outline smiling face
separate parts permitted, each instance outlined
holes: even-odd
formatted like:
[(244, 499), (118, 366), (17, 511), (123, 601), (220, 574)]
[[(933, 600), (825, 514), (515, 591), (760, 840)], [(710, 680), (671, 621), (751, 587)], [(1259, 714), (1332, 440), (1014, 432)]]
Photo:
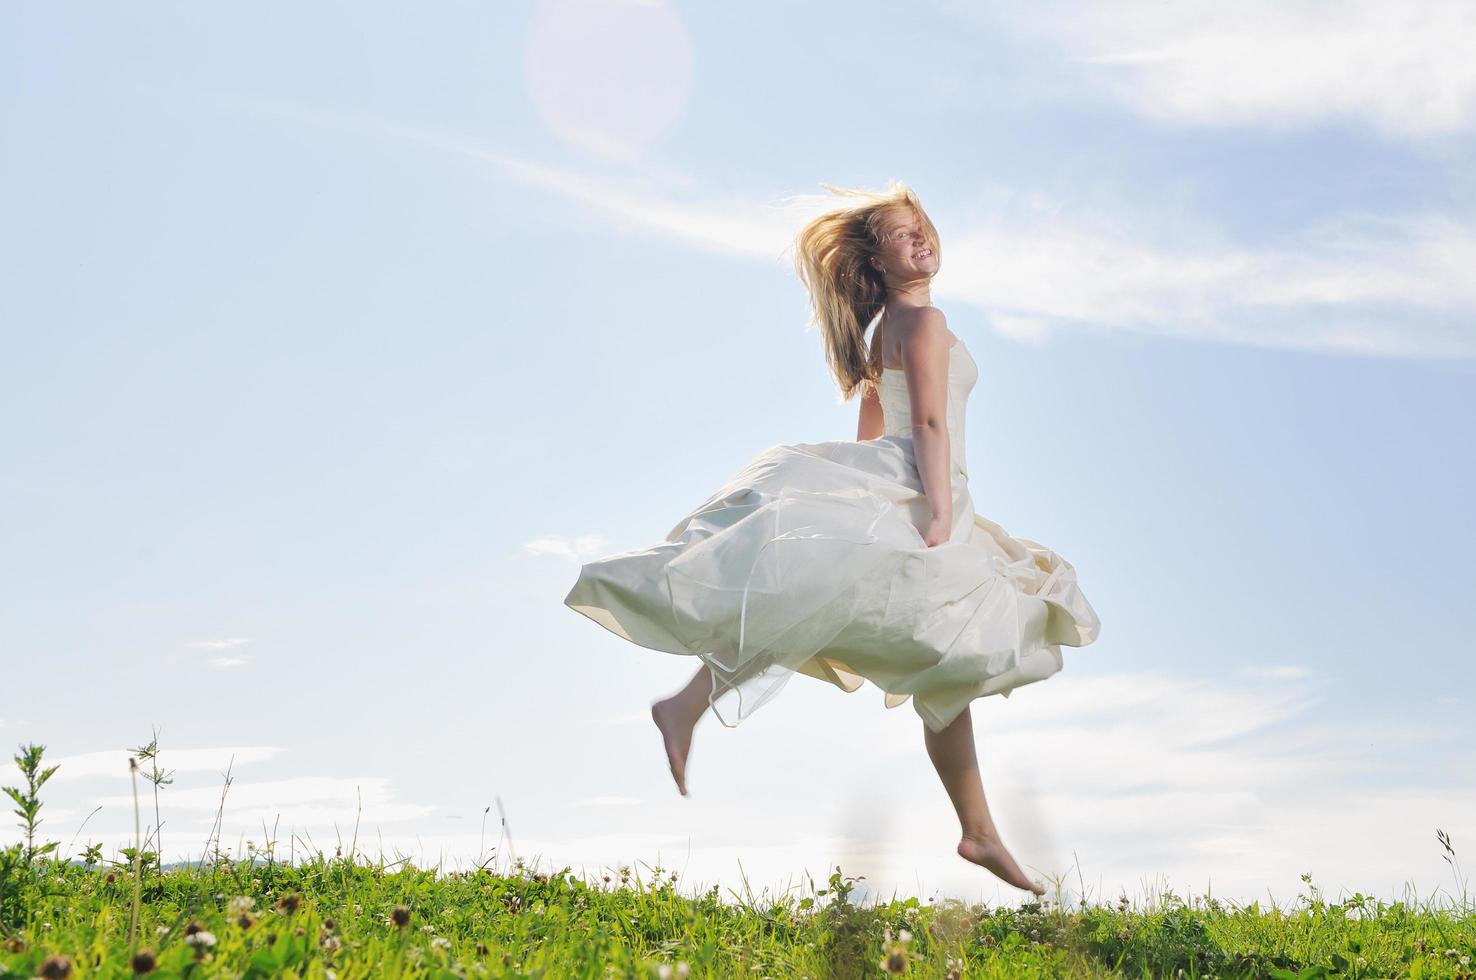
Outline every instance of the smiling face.
[(930, 278), (939, 270), (939, 261), (935, 245), (918, 215), (909, 209), (888, 216), (882, 226), (882, 240), (871, 260), (873, 267), (883, 272), (885, 280), (890, 284)]

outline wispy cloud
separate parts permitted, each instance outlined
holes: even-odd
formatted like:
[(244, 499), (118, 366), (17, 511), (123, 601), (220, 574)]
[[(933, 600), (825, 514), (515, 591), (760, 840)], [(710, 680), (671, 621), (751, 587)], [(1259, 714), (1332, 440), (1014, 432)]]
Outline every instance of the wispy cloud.
[(231, 668), (243, 666), (249, 663), (248, 659), (241, 657), (235, 657), (226, 656), (212, 658), (210, 662), (213, 667), (220, 668)]
[[(1449, 752), (1457, 735), (1436, 719), (1421, 723), (1362, 720), (1353, 739), (1342, 719), (1321, 721), (1324, 696), (1316, 683), (1286, 685), (1287, 673), (1277, 671), (1257, 682), (1239, 683), (1141, 673), (1065, 675), (1007, 701), (975, 701), (974, 714), (992, 807), (1020, 850), (1048, 869), (1069, 867), (1073, 849), (1102, 872), (1131, 886), (1135, 869), (1152, 869), (1198, 888), (1212, 878), (1216, 891), (1251, 896), (1273, 886), (1281, 895), (1294, 894), (1296, 875), (1310, 867), (1351, 887), (1392, 889), (1422, 870), (1428, 887), (1441, 869), (1433, 844), (1433, 827), (1447, 823), (1475, 834), (1476, 793), (1459, 776), (1460, 760)], [(915, 752), (911, 737), (896, 746), (859, 745), (873, 760)], [(892, 821), (920, 827), (931, 818), (904, 808)], [(900, 785), (894, 797), (906, 799), (911, 788)]]
[[(1337, 215), (1266, 245), (1229, 244), (1213, 231), (1154, 233), (1135, 216), (1092, 213), (1032, 191), (985, 185), (975, 189), (1001, 206), (953, 220), (937, 214), (946, 246), (935, 295), (976, 306), (1004, 336), (1038, 344), (1059, 328), (1118, 331), (1281, 349), (1321, 350), (1386, 357), (1462, 361), (1476, 358), (1476, 279), (1467, 274), (1476, 258), (1476, 226), (1442, 213)], [(686, 176), (663, 174), (617, 178), (553, 168), (478, 145), (470, 138), (360, 115), (335, 114), (287, 103), (231, 99), (225, 105), (314, 125), (356, 129), (470, 157), (488, 164), (500, 178), (566, 198), (617, 224), (621, 235), (639, 229), (719, 254), (773, 261), (784, 259), (803, 220), (834, 202), (827, 194), (804, 193), (763, 201), (705, 192)]]
[[(158, 756), (160, 767), (184, 773), (204, 771), (224, 772), (233, 761), (236, 766), (270, 759), (287, 750), (272, 746), (228, 746), (194, 749), (161, 749)], [(89, 752), (61, 757), (47, 762), (61, 766), (52, 780), (59, 782), (100, 777), (113, 777), (124, 779), (129, 777), (128, 757), (132, 752), (127, 748)]]
[(523, 550), (527, 555), (550, 555), (578, 561), (601, 554), (609, 545), (609, 540), (600, 535), (591, 534), (572, 537), (547, 536), (532, 539), (524, 543)]
[(1169, 3), (1133, 0), (1106, 5), (1068, 0), (1048, 0), (1039, 3), (950, 4), (961, 17), (1030, 38), (1043, 39), (1081, 69), (1087, 95), (1103, 93), (1145, 116), (1181, 123), (1271, 125), (1303, 124), (1341, 119), (1367, 124), (1391, 137), (1414, 138), (1465, 130), (1476, 121), (1476, 58), (1470, 57), (1476, 32), (1476, 8), (1463, 0), (1340, 0), (1291, 4), (1269, 0), (1246, 0), (1231, 4), (1203, 0)]
[[(976, 700), (972, 710), (988, 801), (1009, 846), (1038, 874), (1063, 874), (1079, 859), (1094, 897), (1141, 896), (1144, 874), (1159, 876), (1180, 895), (1210, 889), (1221, 898), (1295, 897), (1305, 870), (1333, 895), (1342, 887), (1383, 895), (1413, 881), (1425, 893), (1450, 881), (1432, 833), (1440, 825), (1459, 840), (1476, 836), (1476, 797), (1461, 736), (1435, 718), (1413, 723), (1364, 718), (1352, 738), (1345, 722), (1325, 716), (1326, 694), (1314, 678), (1293, 684), (1275, 670), (1260, 679), (1235, 682), (1158, 673), (1066, 673), (1011, 697)], [(741, 746), (709, 718), (699, 729), (692, 798), (676, 798), (655, 743), (647, 746), (654, 797), (603, 795), (582, 798), (570, 809), (586, 815), (517, 839), (518, 853), (591, 868), (641, 860), (684, 869), (685, 879), (779, 883), (839, 865), (882, 895), (895, 887), (1006, 902), (1020, 898), (959, 861), (951, 849), (958, 827), (925, 756), (915, 716), (907, 709), (884, 713), (876, 697), (874, 724), (847, 726), (839, 740), (812, 739), (806, 749), (809, 793), (750, 799), (720, 790), (743, 765), (746, 779), (769, 780), (764, 761), (792, 748), (793, 732), (758, 724), (743, 733)], [(257, 837), (262, 823), (330, 839), (355, 820), (360, 788), (365, 796), (361, 842), (381, 843), (367, 827), (428, 819), (434, 807), (397, 800), (387, 779), (322, 777), (232, 783), (227, 801), (225, 838)], [(470, 863), (496, 840), (475, 834), (437, 834), (418, 828), (382, 838), (386, 846)], [(219, 785), (169, 789), (163, 803), (175, 826), (206, 825), (220, 802)], [(73, 809), (131, 807), (131, 797), (120, 792)], [(777, 840), (763, 827), (807, 826), (806, 835)]]
[[(1448, 883), (1433, 836), (1435, 826), (1475, 835), (1476, 794), (1461, 769), (1460, 736), (1434, 717), (1423, 723), (1365, 717), (1351, 738), (1346, 723), (1324, 709), (1329, 696), (1314, 679), (1289, 685), (1284, 675), (1237, 682), (1147, 672), (1065, 674), (1011, 697), (976, 700), (972, 712), (990, 809), (1017, 856), (1043, 874), (1065, 873), (1079, 857), (1092, 893), (1141, 895), (1144, 874), (1161, 875), (1179, 895), (1208, 888), (1221, 897), (1295, 897), (1301, 872), (1313, 869), (1321, 886), (1396, 893), (1409, 880), (1429, 890)], [(747, 825), (753, 816), (725, 799), (706, 804), (692, 848), (691, 873), (732, 881), (739, 860), (751, 881), (776, 882), (800, 867), (842, 863), (848, 873), (865, 873), (872, 887), (914, 889), (917, 875), (949, 894), (973, 896), (985, 882), (948, 853), (958, 827), (923, 753), (915, 716), (884, 713), (874, 724), (846, 726), (845, 747), (811, 744), (814, 786), (806, 799), (833, 800), (819, 812), (790, 812), (781, 798), (770, 801), (765, 826), (800, 821), (832, 838), (826, 849), (764, 851), (773, 843)], [(741, 751), (726, 747), (716, 726), (697, 732), (706, 754), (692, 770), (694, 797), (663, 806), (660, 798), (637, 814), (606, 813), (602, 834), (648, 832), (654, 842), (694, 822), (693, 810), (739, 759), (763, 759), (782, 749), (786, 733), (752, 728)], [(549, 860), (591, 859), (585, 842), (568, 841), (552, 851)], [(880, 715), (880, 694), (869, 685), (852, 697), (874, 697)]]
[[(250, 827), (265, 819), (269, 825), (280, 815), (283, 825), (331, 827), (334, 821), (354, 821), (362, 795), (364, 820), (382, 823), (410, 820), (428, 816), (434, 809), (425, 805), (396, 801), (389, 779), (381, 777), (360, 777), (308, 776), (278, 780), (250, 781), (233, 780), (225, 797), (225, 810), (233, 824)], [(171, 787), (164, 800), (171, 813), (212, 814), (221, 806), (222, 787), (217, 784), (187, 788)], [(103, 796), (91, 802), (107, 807), (132, 808), (131, 795)]]
[(1307, 668), (1295, 665), (1257, 665), (1242, 668), (1241, 673), (1245, 676), (1268, 679), (1301, 679), (1310, 677), (1312, 672)]
[(255, 113), (313, 126), (355, 131), (418, 144), (480, 161), (501, 178), (582, 204), (591, 211), (619, 221), (626, 230), (643, 230), (722, 254), (778, 259), (796, 230), (784, 207), (756, 208), (746, 198), (722, 198), (696, 190), (690, 177), (678, 172), (665, 172), (650, 164), (643, 175), (614, 177), (561, 169), (519, 157), (476, 142), (463, 134), (404, 124), (367, 114), (332, 112), (300, 104), (266, 99), (207, 96), (208, 100), (222, 108)]
[(1403, 218), (1343, 217), (1309, 228), (1279, 244), (1253, 248), (1206, 241), (1151, 239), (1125, 223), (1083, 215), (1015, 215), (1004, 211), (953, 234), (938, 281), (938, 292), (968, 301), (996, 317), (1004, 334), (1033, 338), (1053, 328), (1119, 329), (1161, 336), (1290, 349), (1313, 349), (1409, 358), (1476, 359), (1476, 282), (1462, 271), (1476, 256), (1476, 229), (1438, 214)]
[(210, 650), (219, 650), (235, 648), (250, 643), (252, 638), (246, 637), (230, 637), (232, 638), (212, 639), (193, 641), (187, 644), (190, 648)]

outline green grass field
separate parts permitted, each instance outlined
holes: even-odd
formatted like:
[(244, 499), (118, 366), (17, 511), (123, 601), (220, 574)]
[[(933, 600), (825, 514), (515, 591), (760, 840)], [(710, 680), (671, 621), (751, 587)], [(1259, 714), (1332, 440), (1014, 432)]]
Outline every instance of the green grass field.
[[(1476, 977), (1476, 912), (1465, 898), (1447, 904), (1384, 902), (1361, 895), (1330, 903), (1305, 875), (1307, 892), (1288, 909), (1157, 895), (1150, 905), (1129, 900), (1064, 908), (1058, 897), (1011, 908), (912, 899), (859, 904), (850, 900), (858, 880), (836, 869), (824, 886), (769, 901), (714, 889), (685, 895), (675, 871), (621, 869), (593, 880), (512, 860), (505, 868), (446, 872), (415, 867), (406, 860), (369, 860), (351, 843), (347, 855), (317, 853), (283, 862), (273, 841), (234, 857), (215, 847), (197, 863), (160, 869), (145, 837), (108, 859), (95, 844), (71, 860), (37, 837), (41, 788), (54, 769), (41, 766), (41, 746), (24, 746), (16, 759), (25, 785), (5, 788), (21, 821), (22, 841), (0, 851), (0, 978), (173, 976), (358, 978), (363, 977), (700, 977), (847, 978), (903, 974), (919, 977)], [(1439, 840), (1460, 881), (1453, 844), (1441, 833)]]

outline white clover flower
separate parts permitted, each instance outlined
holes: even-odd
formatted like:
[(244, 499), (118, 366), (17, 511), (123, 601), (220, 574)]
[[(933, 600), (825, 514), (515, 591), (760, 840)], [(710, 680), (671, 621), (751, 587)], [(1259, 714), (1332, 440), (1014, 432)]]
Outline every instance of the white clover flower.
[(336, 936), (328, 935), (321, 940), (321, 945), (324, 949), (332, 951), (340, 948), (342, 944), (340, 939)]
[(156, 928), (156, 934), (161, 936), (166, 934), (169, 930), (168, 926), (161, 925)]
[(660, 980), (669, 980), (672, 976), (672, 969), (667, 963), (660, 963), (657, 968), (657, 975)]
[(212, 947), (216, 945), (218, 939), (210, 932), (205, 930), (201, 930), (185, 937), (184, 941), (188, 944), (203, 947)]
[(909, 942), (912, 938), (912, 933), (909, 931), (904, 929), (899, 931), (898, 936), (898, 940), (903, 943)]
[(228, 913), (232, 916), (239, 916), (247, 913), (251, 911), (255, 904), (255, 899), (248, 896), (238, 896), (231, 898), (227, 906)]
[(675, 969), (676, 977), (686, 978), (690, 972), (690, 967), (686, 961), (679, 961), (676, 965)]
[(452, 944), (450, 940), (445, 937), (437, 936), (432, 939), (430, 944), (433, 949), (442, 949), (449, 950)]

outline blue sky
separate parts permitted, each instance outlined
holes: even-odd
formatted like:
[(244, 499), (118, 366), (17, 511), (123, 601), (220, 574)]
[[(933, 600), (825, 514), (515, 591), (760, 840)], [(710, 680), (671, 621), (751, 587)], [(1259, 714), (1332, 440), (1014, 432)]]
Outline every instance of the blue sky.
[(1391, 895), (1455, 886), (1434, 828), (1476, 851), (1469, 608), (1476, 369), (1475, 14), (1459, 3), (1064, 4), (677, 4), (613, 3), (259, 5), (15, 6), (0, 14), (0, 226), (0, 551), (0, 737), (48, 744), (50, 833), (123, 845), (132, 828), (126, 752), (160, 729), (165, 856), (199, 855), (234, 757), (222, 842), (349, 839), (362, 797), (360, 845), (465, 866), (497, 841), (500, 800), (517, 854), (579, 869), (658, 861), (702, 885), (784, 889), (839, 865), (879, 893), (1019, 899), (952, 853), (957, 829), (910, 708), (887, 712), (874, 686), (849, 695), (802, 677), (736, 731), (704, 719), (690, 759), (690, 800), (676, 796), (645, 707), (683, 682), (695, 664), (624, 643), (561, 605), (582, 559), (652, 543), (753, 455), (774, 443), (855, 438), (856, 404), (840, 404), (786, 248), (829, 184), (878, 188), (897, 177), (918, 191), (944, 241), (933, 297), (980, 364), (965, 447), (978, 511), (1072, 560), (1104, 627), (1051, 681), (973, 706), (986, 790), (1006, 841), (1024, 865), (1106, 900), (1160, 891), (1289, 901), (1307, 871), (1322, 888)]

